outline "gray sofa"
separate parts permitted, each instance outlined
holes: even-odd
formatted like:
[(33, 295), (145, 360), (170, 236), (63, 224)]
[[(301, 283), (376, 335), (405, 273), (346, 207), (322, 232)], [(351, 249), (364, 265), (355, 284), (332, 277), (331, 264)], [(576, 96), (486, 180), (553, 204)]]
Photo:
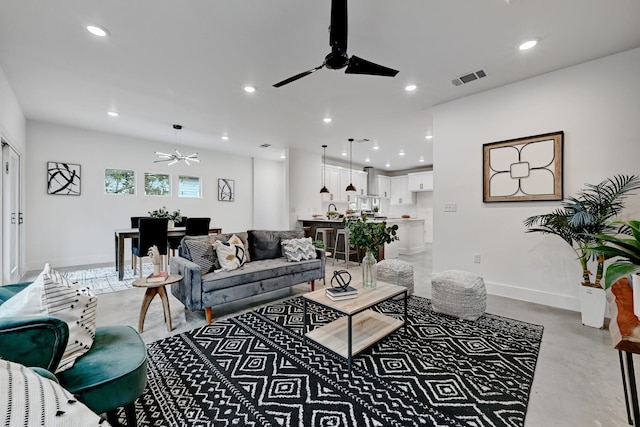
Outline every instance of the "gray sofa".
[[(317, 259), (289, 262), (282, 254), (280, 242), (285, 239), (300, 238), (304, 237), (304, 232), (296, 230), (282, 231), (260, 230), (251, 230), (244, 232), (202, 236), (187, 236), (181, 240), (178, 256), (170, 258), (170, 273), (183, 275), (183, 279), (171, 285), (171, 293), (190, 310), (205, 310), (208, 325), (213, 320), (212, 307), (229, 302), (302, 283), (311, 281), (311, 290), (314, 290), (314, 280), (325, 278), (325, 250), (316, 249)], [(242, 240), (249, 260), (243, 266), (233, 271), (214, 271), (220, 268), (213, 245), (216, 240), (226, 241), (234, 234)]]

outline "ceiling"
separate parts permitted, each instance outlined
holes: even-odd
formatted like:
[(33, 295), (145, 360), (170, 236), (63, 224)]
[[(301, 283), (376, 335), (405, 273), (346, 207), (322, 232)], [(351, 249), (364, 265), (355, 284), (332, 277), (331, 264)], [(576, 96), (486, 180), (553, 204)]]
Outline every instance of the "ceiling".
[[(348, 148), (348, 138), (371, 140), (353, 144), (353, 163), (391, 170), (401, 170), (431, 165), (433, 144), (438, 144), (437, 129), (432, 129), (431, 108), (435, 105), (586, 61), (640, 46), (640, 0), (349, 0), (348, 53), (401, 71), (395, 78), (346, 74), (341, 70), (322, 70), (278, 89), (272, 84), (321, 64), (329, 51), (330, 0), (108, 0), (5, 0), (0, 3), (0, 64), (27, 118), (120, 135), (175, 143), (174, 123), (182, 124), (181, 145), (278, 160), (291, 146), (320, 153), (326, 143), (328, 158), (347, 159), (340, 154)], [(484, 68), (488, 76), (458, 87), (450, 82), (454, 78)], [(98, 38), (85, 31), (88, 24), (97, 24), (108, 28), (110, 37)], [(516, 46), (533, 37), (540, 41), (534, 49), (521, 53)], [(408, 83), (418, 85), (413, 93), (403, 90)], [(251, 95), (242, 89), (247, 84), (257, 87)], [(118, 111), (119, 117), (107, 116), (109, 110)], [(334, 118), (329, 125), (322, 121), (326, 116)]]

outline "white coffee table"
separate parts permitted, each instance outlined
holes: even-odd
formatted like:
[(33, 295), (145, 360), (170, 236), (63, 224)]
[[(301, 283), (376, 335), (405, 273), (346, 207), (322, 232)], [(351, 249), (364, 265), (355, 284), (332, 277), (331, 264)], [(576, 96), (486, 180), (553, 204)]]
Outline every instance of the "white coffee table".
[[(312, 340), (324, 347), (347, 359), (348, 365), (348, 372), (351, 373), (352, 363), (352, 358), (356, 355), (403, 326), (406, 333), (407, 313), (407, 288), (383, 282), (378, 281), (376, 289), (364, 289), (360, 284), (350, 284), (358, 290), (357, 298), (338, 301), (334, 301), (327, 297), (324, 289), (303, 294), (304, 337)], [(307, 332), (307, 306), (308, 302), (321, 305), (344, 315), (332, 322)], [(374, 306), (404, 293), (404, 314), (403, 321), (369, 309)]]

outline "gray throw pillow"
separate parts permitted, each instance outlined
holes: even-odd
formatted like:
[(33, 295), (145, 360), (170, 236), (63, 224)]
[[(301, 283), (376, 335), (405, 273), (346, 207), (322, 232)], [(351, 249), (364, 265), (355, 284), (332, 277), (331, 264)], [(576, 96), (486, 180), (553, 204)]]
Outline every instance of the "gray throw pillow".
[(187, 249), (187, 253), (188, 257), (185, 257), (200, 266), (202, 275), (208, 273), (220, 267), (217, 258), (216, 252), (212, 245), (208, 240), (198, 239), (191, 239), (185, 238), (183, 242)]
[(280, 243), (282, 239), (300, 238), (304, 237), (304, 231), (300, 230), (288, 230), (284, 231), (266, 230), (248, 230), (249, 240), (251, 254), (251, 258), (254, 260), (279, 258), (283, 256)]
[(298, 262), (304, 260), (309, 260), (317, 258), (316, 250), (312, 243), (312, 238), (308, 238), (286, 239), (282, 240), (282, 251), (288, 262)]

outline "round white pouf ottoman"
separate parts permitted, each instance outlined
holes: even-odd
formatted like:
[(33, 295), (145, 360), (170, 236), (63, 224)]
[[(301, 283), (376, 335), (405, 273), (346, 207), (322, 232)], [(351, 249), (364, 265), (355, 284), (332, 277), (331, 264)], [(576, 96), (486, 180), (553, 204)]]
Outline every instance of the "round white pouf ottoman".
[(481, 316), (486, 311), (486, 291), (485, 284), (482, 277), (476, 275), (468, 272), (456, 270), (448, 270), (434, 276), (432, 280), (432, 307), (434, 312), (442, 313), (457, 317), (461, 319), (470, 320), (475, 320)]
[(385, 259), (377, 263), (376, 271), (377, 275), (377, 280), (388, 283), (406, 287), (409, 295), (413, 294), (414, 290), (413, 264), (396, 259)]

